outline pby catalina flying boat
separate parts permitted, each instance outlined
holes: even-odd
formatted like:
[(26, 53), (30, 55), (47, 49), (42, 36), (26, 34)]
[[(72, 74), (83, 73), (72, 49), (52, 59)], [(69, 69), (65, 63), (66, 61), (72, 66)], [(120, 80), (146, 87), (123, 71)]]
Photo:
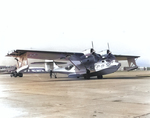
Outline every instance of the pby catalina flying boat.
[(52, 51), (48, 51), (28, 50), (18, 50), (20, 49), (15, 50), (10, 53), (7, 54), (7, 56), (10, 56), (15, 57), (16, 60), (18, 64), (18, 67), (16, 71), (11, 74), (11, 76), (18, 77), (16, 76), (22, 77), (23, 75), (22, 71), (29, 68), (28, 59), (29, 58), (35, 59), (54, 60), (59, 60), (60, 62), (65, 60), (70, 62), (70, 64), (63, 68), (61, 68), (54, 64), (54, 67), (52, 71), (50, 72), (57, 73), (61, 73), (68, 74), (68, 77), (75, 77), (79, 78), (80, 77), (84, 77), (85, 79), (89, 78), (93, 76), (97, 76), (98, 79), (103, 78), (103, 75), (108, 74), (115, 72), (119, 69), (121, 65), (118, 61), (119, 60), (128, 60), (129, 66), (131, 67), (127, 70), (132, 70), (138, 68), (136, 64), (135, 59), (139, 57), (140, 56), (136, 56), (118, 55), (113, 55), (110, 51), (109, 49), (105, 51), (99, 52), (101, 53), (96, 53), (93, 47), (82, 52), (68, 52)]

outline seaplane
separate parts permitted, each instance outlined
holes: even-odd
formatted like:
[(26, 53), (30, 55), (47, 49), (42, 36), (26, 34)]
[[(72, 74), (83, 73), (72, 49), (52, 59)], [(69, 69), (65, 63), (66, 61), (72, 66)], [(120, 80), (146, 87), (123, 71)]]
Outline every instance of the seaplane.
[[(116, 72), (120, 67), (121, 65), (120, 60), (127, 60), (129, 64), (129, 66), (128, 71), (133, 70), (138, 68), (138, 67), (135, 60), (141, 56), (123, 55), (112, 54), (109, 48), (109, 43), (108, 45), (108, 49), (101, 51), (97, 53), (96, 52), (94, 49), (93, 42), (92, 43), (92, 48), (84, 50), (85, 51), (79, 52), (70, 52), (54, 51), (50, 51), (32, 50), (28, 50), (18, 49), (8, 53), (6, 56), (9, 56), (14, 57), (18, 64), (16, 71), (15, 71), (11, 73), (11, 77), (13, 76), (15, 77), (20, 76), (18, 77), (23, 77), (23, 71), (29, 68), (28, 59), (33, 59), (52, 60), (53, 62), (53, 66), (50, 71), (50, 74), (54, 74), (58, 73), (67, 74), (69, 78), (70, 77), (74, 77), (78, 78), (83, 77), (86, 79), (88, 79), (91, 77), (95, 76), (99, 79), (102, 79), (104, 75)], [(59, 67), (59, 66), (55, 64), (55, 60), (62, 62), (66, 61), (67, 62), (67, 66), (65, 63), (65, 67)], [(45, 65), (48, 65), (49, 61), (48, 63)]]

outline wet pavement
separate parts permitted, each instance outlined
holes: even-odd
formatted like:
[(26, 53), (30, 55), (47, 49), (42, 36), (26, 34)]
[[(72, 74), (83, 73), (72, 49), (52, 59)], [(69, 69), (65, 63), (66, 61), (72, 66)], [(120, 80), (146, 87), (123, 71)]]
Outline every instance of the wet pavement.
[(136, 71), (138, 72), (132, 71), (134, 72), (119, 72), (112, 74), (104, 76), (104, 79), (98, 79), (92, 78), (94, 79), (85, 80), (82, 78), (77, 79), (73, 78), (68, 78), (63, 75), (58, 75), (58, 79), (50, 79), (49, 74), (24, 74), (24, 78), (12, 78), (6, 74), (4, 75), (0, 74), (0, 118), (150, 118), (150, 71)]

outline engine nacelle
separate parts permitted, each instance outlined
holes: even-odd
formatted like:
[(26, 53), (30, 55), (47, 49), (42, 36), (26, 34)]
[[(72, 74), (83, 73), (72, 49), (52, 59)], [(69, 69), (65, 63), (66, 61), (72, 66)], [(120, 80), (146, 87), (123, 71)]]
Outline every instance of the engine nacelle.
[(94, 49), (92, 48), (90, 49), (88, 49), (84, 51), (83, 52), (86, 57), (90, 56), (94, 51)]

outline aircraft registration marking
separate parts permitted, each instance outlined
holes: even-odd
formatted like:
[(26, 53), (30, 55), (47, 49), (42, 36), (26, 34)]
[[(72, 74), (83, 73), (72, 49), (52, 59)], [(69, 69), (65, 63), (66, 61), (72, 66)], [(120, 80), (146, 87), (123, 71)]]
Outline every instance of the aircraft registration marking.
[(28, 54), (28, 57), (35, 57), (39, 54), (34, 53), (32, 54)]

